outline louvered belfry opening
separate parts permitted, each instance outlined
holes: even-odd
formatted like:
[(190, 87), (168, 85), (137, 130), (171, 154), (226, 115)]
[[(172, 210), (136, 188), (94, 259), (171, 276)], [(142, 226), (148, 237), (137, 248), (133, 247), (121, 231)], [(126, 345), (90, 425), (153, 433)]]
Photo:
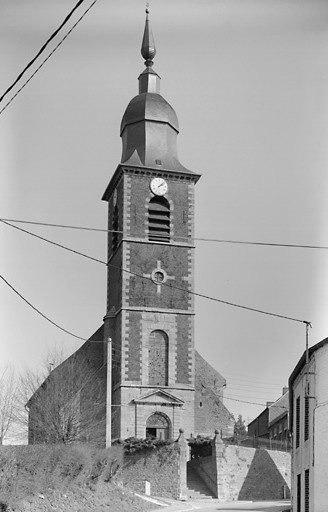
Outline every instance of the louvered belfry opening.
[(156, 196), (151, 199), (149, 203), (148, 216), (149, 237), (149, 241), (170, 242), (170, 206), (168, 202), (164, 197), (160, 197)]

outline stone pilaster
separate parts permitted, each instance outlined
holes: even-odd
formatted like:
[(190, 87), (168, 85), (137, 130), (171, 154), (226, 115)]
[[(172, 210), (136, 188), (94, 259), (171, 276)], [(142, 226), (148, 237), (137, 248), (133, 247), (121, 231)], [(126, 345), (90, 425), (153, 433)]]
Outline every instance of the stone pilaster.
[(184, 431), (181, 427), (179, 430), (179, 435), (178, 442), (180, 450), (180, 454), (179, 463), (180, 464), (179, 473), (180, 477), (179, 482), (180, 486), (179, 499), (184, 501), (187, 500), (187, 454), (188, 446), (184, 435)]
[(212, 454), (214, 465), (214, 477), (216, 481), (216, 497), (220, 500), (222, 500), (224, 496), (223, 478), (223, 470), (222, 459), (224, 456), (224, 450), (225, 446), (222, 440), (220, 432), (217, 430), (215, 430), (215, 436), (212, 442)]

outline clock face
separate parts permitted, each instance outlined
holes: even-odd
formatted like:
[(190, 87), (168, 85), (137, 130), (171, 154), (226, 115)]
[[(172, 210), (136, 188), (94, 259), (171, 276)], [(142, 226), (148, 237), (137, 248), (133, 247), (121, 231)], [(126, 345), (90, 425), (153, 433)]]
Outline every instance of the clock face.
[(165, 195), (168, 189), (168, 187), (167, 182), (162, 178), (158, 177), (152, 179), (150, 184), (150, 188), (152, 192), (156, 195), (161, 196)]

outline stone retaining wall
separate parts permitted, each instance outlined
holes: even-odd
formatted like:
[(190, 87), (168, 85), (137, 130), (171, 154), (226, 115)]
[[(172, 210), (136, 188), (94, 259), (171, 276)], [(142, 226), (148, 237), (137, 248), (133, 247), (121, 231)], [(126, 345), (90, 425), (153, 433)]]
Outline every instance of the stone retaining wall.
[(172, 444), (155, 449), (146, 449), (129, 454), (124, 455), (123, 471), (121, 476), (123, 485), (138, 493), (160, 497), (170, 497), (176, 499), (186, 499), (186, 473), (187, 451), (187, 444), (181, 431), (178, 441)]
[(238, 500), (276, 500), (290, 497), (291, 467), (290, 453), (262, 449), (258, 449), (241, 446), (224, 444), (217, 434), (213, 442), (213, 449), (212, 456), (197, 459), (191, 462), (193, 466), (212, 491), (222, 502)]

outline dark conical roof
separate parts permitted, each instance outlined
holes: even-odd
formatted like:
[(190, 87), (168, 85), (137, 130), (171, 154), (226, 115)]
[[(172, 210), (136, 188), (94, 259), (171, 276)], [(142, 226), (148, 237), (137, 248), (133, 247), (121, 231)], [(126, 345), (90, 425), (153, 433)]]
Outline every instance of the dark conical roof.
[(153, 69), (153, 59), (156, 54), (156, 49), (149, 19), (149, 10), (146, 8), (146, 19), (141, 49), (141, 53), (145, 61), (145, 68), (138, 78), (139, 82), (139, 94), (130, 101), (126, 109), (121, 122), (120, 134), (122, 138), (122, 154), (121, 163), (163, 169), (192, 174), (194, 174), (180, 164), (177, 153), (177, 135), (179, 131), (178, 118), (173, 108), (160, 94), (160, 77)]
[(145, 120), (148, 121), (155, 121), (169, 124), (178, 134), (179, 130), (178, 119), (174, 110), (168, 102), (159, 94), (146, 92), (147, 93), (142, 93), (134, 97), (129, 103), (123, 116), (121, 124), (121, 134), (126, 126)]

